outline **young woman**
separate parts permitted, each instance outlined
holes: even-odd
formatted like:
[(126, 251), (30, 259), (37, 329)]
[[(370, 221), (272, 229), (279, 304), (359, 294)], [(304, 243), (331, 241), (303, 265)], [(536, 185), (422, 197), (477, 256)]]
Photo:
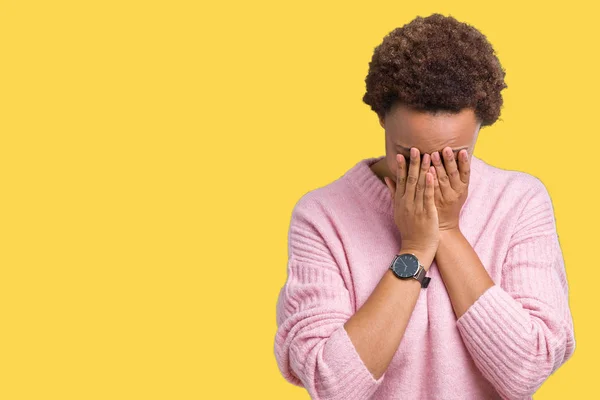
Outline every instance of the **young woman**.
[(336, 181), (305, 194), (293, 209), (289, 231), (288, 277), (278, 297), (275, 357), (285, 380), (307, 389), (313, 399), (527, 399), (574, 353), (575, 343), (565, 268), (550, 197), (542, 181), (526, 173), (496, 168), (472, 155), (480, 128), (492, 124), (499, 118), (505, 74), (486, 37), (474, 28), (451, 17), (434, 14), (425, 18), (420, 17), (388, 34), (374, 52), (366, 82), (367, 91), (363, 99), (377, 115), (385, 133), (385, 156), (361, 160)]

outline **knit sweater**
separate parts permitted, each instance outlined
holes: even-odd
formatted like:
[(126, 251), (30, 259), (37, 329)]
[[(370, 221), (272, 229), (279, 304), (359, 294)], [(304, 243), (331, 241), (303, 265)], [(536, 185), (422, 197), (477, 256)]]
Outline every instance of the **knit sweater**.
[(459, 216), (459, 229), (474, 249), (494, 283), (457, 320), (435, 259), (427, 273), (431, 280), (427, 288), (422, 288), (400, 344), (384, 374), (377, 381), (364, 364), (343, 325), (366, 301), (401, 248), (401, 236), (394, 222), (392, 200), (388, 189), (369, 167), (382, 157), (362, 159), (337, 180), (304, 194), (293, 207), (288, 237), (287, 279), (280, 291), (276, 305), (277, 330), (274, 341), (274, 353), (279, 370), (288, 382), (306, 389), (313, 399), (528, 399), (574, 352), (575, 342), (566, 275), (551, 199), (545, 186), (538, 178), (523, 172), (499, 169), (472, 155), (468, 195)]

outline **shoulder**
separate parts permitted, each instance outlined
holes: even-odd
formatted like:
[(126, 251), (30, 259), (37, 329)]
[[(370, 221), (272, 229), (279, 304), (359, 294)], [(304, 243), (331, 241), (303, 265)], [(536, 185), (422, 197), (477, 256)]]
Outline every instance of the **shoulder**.
[(292, 220), (298, 222), (310, 222), (317, 225), (319, 221), (326, 220), (330, 218), (336, 206), (335, 205), (344, 190), (343, 183), (337, 180), (324, 186), (313, 189), (307, 192), (300, 197), (294, 205), (292, 211)]
[(479, 160), (479, 170), (481, 177), (478, 181), (478, 191), (484, 204), (495, 212), (504, 213), (514, 223), (513, 230), (515, 236), (530, 236), (534, 234), (553, 234), (556, 230), (556, 222), (552, 200), (546, 184), (538, 177), (526, 172), (499, 168)]
[(336, 188), (339, 184), (337, 180), (327, 185), (311, 190), (302, 195), (294, 205), (291, 215), (288, 233), (288, 257), (302, 263), (316, 265), (333, 270), (338, 268), (336, 260), (343, 251), (343, 246), (339, 231), (342, 227), (335, 212), (334, 200), (337, 195)]
[(486, 163), (484, 160), (477, 158), (472, 161), (477, 163), (477, 172), (479, 175), (478, 183), (484, 191), (488, 193), (497, 194), (507, 200), (517, 203), (525, 201), (533, 197), (549, 197), (549, 193), (547, 187), (541, 179), (529, 173), (522, 171), (505, 169)]
[(297, 201), (294, 205), (292, 212), (292, 216), (308, 218), (316, 221), (320, 219), (331, 220), (336, 211), (343, 208), (347, 212), (355, 204), (356, 188), (352, 185), (352, 181), (347, 177), (358, 172), (353, 172), (359, 167), (355, 166), (341, 176), (326, 184), (312, 189), (304, 193)]
[(352, 198), (355, 194), (350, 182), (343, 175), (327, 184), (305, 192), (294, 205), (291, 213), (288, 240), (290, 244), (290, 253), (298, 257), (310, 251), (314, 259), (315, 252), (329, 259), (333, 258), (332, 254), (343, 247), (341, 231), (353, 228), (354, 224), (348, 222), (353, 214), (353, 209), (357, 202)]

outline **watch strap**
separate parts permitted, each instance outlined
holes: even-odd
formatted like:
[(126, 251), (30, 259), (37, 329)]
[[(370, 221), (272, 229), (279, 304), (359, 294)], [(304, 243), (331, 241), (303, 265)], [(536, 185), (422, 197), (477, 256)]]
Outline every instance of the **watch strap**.
[(423, 288), (427, 288), (431, 278), (425, 276), (426, 272), (427, 272), (424, 267), (420, 264), (420, 267), (417, 273), (414, 277), (416, 279), (421, 283), (421, 287)]

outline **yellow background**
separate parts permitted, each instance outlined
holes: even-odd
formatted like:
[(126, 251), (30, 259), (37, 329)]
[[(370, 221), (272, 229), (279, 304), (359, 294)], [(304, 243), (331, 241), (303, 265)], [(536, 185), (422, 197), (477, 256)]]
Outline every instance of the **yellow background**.
[(384, 136), (375, 114), (361, 101), (371, 53), (387, 33), (417, 17), (439, 12), (475, 26), (490, 39), (507, 73), (501, 121), (481, 131), (474, 154), (495, 166), (525, 171), (542, 179), (552, 196), (567, 269), (577, 345), (574, 356), (537, 391), (535, 399), (589, 398), (598, 396), (596, 372), (600, 349), (596, 319), (600, 278), (596, 255), (599, 222), (597, 188), (599, 62), (597, 58), (598, 12), (592, 2), (571, 1), (550, 7), (548, 2), (447, 2), (443, 1), (341, 2), (46, 1), (2, 1), (0, 7), (0, 202), (0, 399), (309, 399), (307, 392), (286, 382), (278, 371), (273, 353), (276, 296), (286, 277), (287, 231), (292, 208), (303, 193), (336, 180), (360, 159), (384, 154)]

